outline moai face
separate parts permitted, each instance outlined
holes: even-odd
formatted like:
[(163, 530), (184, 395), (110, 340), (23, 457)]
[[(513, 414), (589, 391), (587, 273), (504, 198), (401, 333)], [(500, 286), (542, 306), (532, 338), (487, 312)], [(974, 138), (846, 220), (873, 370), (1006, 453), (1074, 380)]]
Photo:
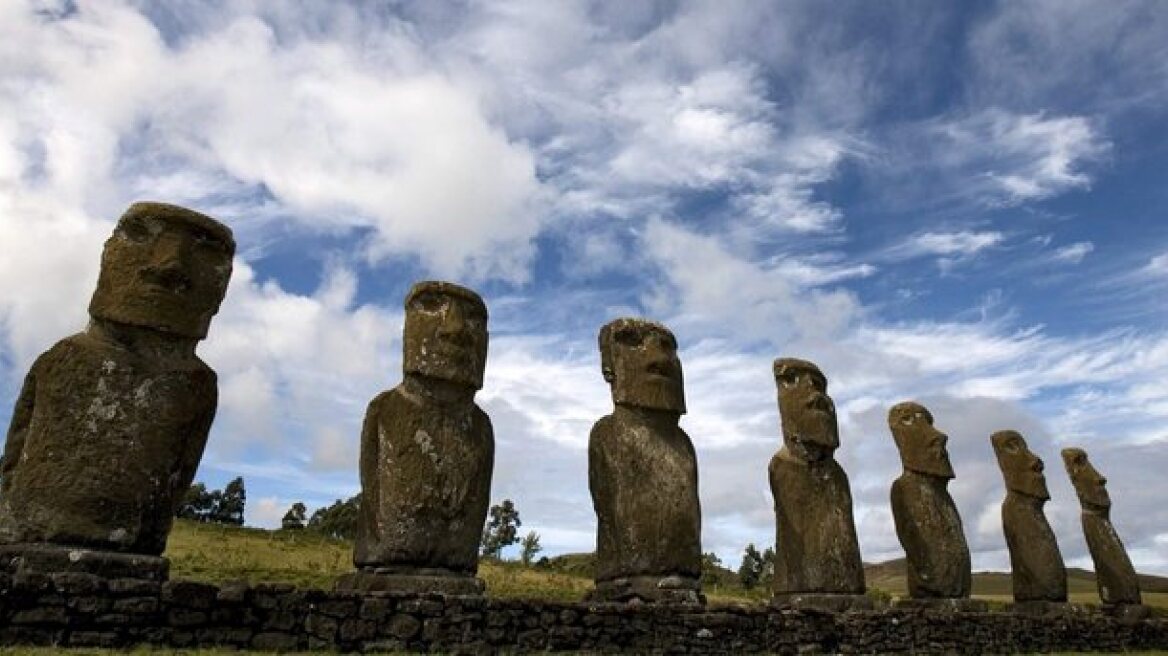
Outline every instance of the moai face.
[(682, 368), (677, 353), (677, 342), (671, 331), (661, 324), (643, 319), (621, 318), (607, 324), (600, 330), (599, 341), (603, 377), (611, 386), (614, 403), (680, 413), (686, 413)]
[(1110, 508), (1111, 502), (1105, 486), (1107, 481), (1093, 466), (1084, 450), (1077, 448), (1062, 449), (1061, 454), (1068, 474), (1084, 509), (1105, 511)]
[(1043, 472), (1044, 465), (1042, 460), (1029, 449), (1021, 434), (1012, 430), (995, 432), (990, 438), (1008, 490), (1024, 495), (1043, 500), (1050, 499)]
[(488, 346), (487, 309), (480, 296), (467, 288), (447, 282), (428, 281), (415, 284), (407, 296), (405, 303), (404, 351), (403, 366), (405, 372), (439, 379), (478, 389), (482, 387)]
[(901, 457), (904, 469), (924, 474), (948, 479), (955, 478), (946, 447), (948, 437), (935, 428), (932, 414), (923, 406), (913, 402), (904, 402), (894, 406), (889, 410), (888, 423)]
[(778, 390), (778, 400), (784, 444), (793, 455), (805, 461), (816, 461), (829, 458), (839, 445), (837, 419), (833, 401), (827, 394), (827, 380), (816, 365), (808, 361), (791, 358), (781, 358), (774, 361), (773, 370)]
[(215, 220), (186, 208), (159, 203), (143, 202), (132, 205), (120, 219), (113, 233), (104, 246), (98, 283), (90, 304), (89, 313), (96, 318), (157, 330), (188, 338), (201, 339), (206, 336), (211, 319), (220, 307), (231, 272), (235, 244), (230, 230)]

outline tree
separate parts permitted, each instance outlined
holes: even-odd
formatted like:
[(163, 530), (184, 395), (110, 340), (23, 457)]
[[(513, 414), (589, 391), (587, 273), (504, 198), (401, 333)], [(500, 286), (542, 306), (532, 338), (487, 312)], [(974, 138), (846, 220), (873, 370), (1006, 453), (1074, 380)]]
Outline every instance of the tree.
[(218, 502), (212, 512), (212, 521), (219, 523), (239, 526), (243, 524), (246, 499), (245, 485), (243, 477), (237, 477), (226, 485)]
[(492, 506), (482, 535), (482, 556), (498, 558), (503, 548), (518, 543), (517, 528), (522, 525), (518, 512), (513, 503), (510, 499), (505, 499), (502, 504)]
[(361, 493), (343, 501), (338, 498), (330, 507), (317, 509), (308, 520), (307, 529), (330, 537), (341, 539), (353, 539), (356, 535), (357, 521), (361, 500)]
[(741, 564), (738, 570), (738, 575), (741, 585), (748, 590), (756, 586), (760, 582), (764, 566), (763, 557), (752, 542), (745, 546), (745, 549)]
[(539, 534), (534, 531), (530, 531), (520, 542), (521, 548), (521, 561), (524, 566), (530, 566), (536, 553), (542, 551)]
[(205, 485), (201, 482), (190, 485), (176, 513), (176, 517), (203, 522), (210, 522), (211, 512), (214, 507), (216, 500), (212, 493), (208, 491)]
[(300, 502), (295, 502), (283, 517), (281, 527), (284, 530), (302, 530), (305, 528), (306, 514), (306, 506)]
[(711, 552), (702, 554), (701, 582), (703, 586), (712, 586), (716, 589), (720, 574), (719, 569), (723, 563), (715, 553)]

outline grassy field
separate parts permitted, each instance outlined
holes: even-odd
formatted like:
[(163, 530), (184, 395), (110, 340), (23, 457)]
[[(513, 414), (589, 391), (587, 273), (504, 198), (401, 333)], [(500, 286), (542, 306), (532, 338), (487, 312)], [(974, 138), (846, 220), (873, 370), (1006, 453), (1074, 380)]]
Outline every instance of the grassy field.
[[(177, 520), (166, 553), (171, 560), (171, 577), (218, 583), (234, 580), (256, 582), (287, 582), (302, 587), (330, 588), (339, 575), (351, 570), (351, 543), (300, 531), (271, 531)], [(486, 581), (489, 595), (506, 598), (534, 598), (570, 601), (581, 599), (592, 586), (590, 555), (568, 555), (550, 559), (544, 567), (524, 567), (516, 562), (483, 561), (479, 575)], [(765, 603), (770, 594), (764, 589), (743, 590), (730, 570), (721, 570), (716, 583), (705, 585), (705, 591), (712, 604)], [(867, 585), (878, 595), (905, 596), (906, 588), (903, 560), (866, 567)], [(974, 596), (1002, 603), (1011, 601), (1010, 577), (1005, 573), (985, 572), (974, 574)], [(1091, 572), (1070, 569), (1068, 579), (1071, 601), (1083, 603), (1099, 603)], [(1147, 577), (1144, 584), (1144, 603), (1168, 609), (1168, 580)]]

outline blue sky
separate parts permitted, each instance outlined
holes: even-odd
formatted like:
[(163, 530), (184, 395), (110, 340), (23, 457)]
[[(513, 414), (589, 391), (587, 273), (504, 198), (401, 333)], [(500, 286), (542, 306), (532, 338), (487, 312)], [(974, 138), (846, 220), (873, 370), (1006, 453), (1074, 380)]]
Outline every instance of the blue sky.
[(1140, 570), (1167, 574), (1168, 362), (1168, 223), (1168, 9), (1160, 2), (563, 2), (70, 2), (16, 0), (0, 5), (0, 419), (7, 421), (20, 380), (34, 356), (84, 325), (102, 241), (129, 202), (150, 198), (188, 205), (228, 222), (241, 244), (228, 297), (199, 353), (220, 373), (221, 403), (199, 477), (214, 486), (245, 475), (249, 523), (271, 527), (295, 500), (316, 507), (356, 492), (357, 433), (367, 401), (400, 380), (401, 297), (416, 279), (441, 278), (473, 286), (488, 300), (492, 340), (481, 404), (493, 418), (498, 444), (493, 499), (512, 498), (549, 553), (591, 549), (596, 528), (587, 490), (586, 443), (590, 425), (612, 407), (594, 342), (599, 325), (616, 316), (645, 315), (671, 325), (681, 344), (689, 413), (682, 421), (698, 449), (704, 547), (735, 563), (745, 543), (772, 544), (774, 527), (765, 464), (780, 442), (771, 360), (782, 355), (812, 359), (825, 370), (841, 417), (841, 461), (851, 476), (862, 554), (871, 561), (901, 556), (888, 507), (888, 488), (901, 469), (884, 419), (888, 406), (911, 398), (927, 404), (947, 434), (957, 479), (951, 484), (979, 570), (1008, 566), (997, 508), (1004, 491), (987, 437), (997, 429), (1019, 429), (1045, 460), (1053, 498), (1047, 510), (1070, 564), (1090, 564), (1058, 449), (1082, 445), (1110, 481), (1116, 525)]

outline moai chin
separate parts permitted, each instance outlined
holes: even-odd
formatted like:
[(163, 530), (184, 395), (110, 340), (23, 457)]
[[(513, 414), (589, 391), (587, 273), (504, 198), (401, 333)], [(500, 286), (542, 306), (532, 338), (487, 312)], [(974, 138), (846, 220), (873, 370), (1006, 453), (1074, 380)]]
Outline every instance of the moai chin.
[(910, 602), (966, 610), (983, 610), (985, 605), (968, 599), (971, 591), (971, 559), (958, 510), (946, 487), (954, 475), (946, 447), (948, 437), (934, 426), (934, 418), (927, 408), (915, 402), (905, 402), (893, 406), (888, 413), (888, 424), (901, 458), (903, 473), (891, 486), (891, 505), (898, 539), (905, 551)]
[(589, 486), (598, 520), (596, 586), (589, 596), (592, 600), (704, 603), (699, 584), (701, 569), (700, 530), (701, 526), (696, 457), (691, 440), (677, 424), (685, 409), (682, 371), (674, 335), (662, 324), (642, 319), (622, 318), (606, 324), (598, 334), (603, 377), (610, 384), (615, 407), (613, 413), (600, 419), (592, 428), (589, 444)]
[(1029, 449), (1021, 434), (1011, 429), (993, 433), (991, 441), (1008, 491), (1002, 505), (1003, 527), (1010, 557), (1013, 591), (1017, 611), (1042, 610), (1045, 605), (1052, 603), (1063, 604), (1067, 599), (1067, 581), (1064, 563), (1054, 534), (1044, 514), (1043, 507), (1050, 498), (1045, 481), (1043, 461)]
[(103, 250), (99, 279), (89, 307), (91, 321), (84, 331), (61, 340), (34, 362), (17, 400), (0, 469), (0, 552), (30, 568), (81, 570), (111, 576), (166, 577), (167, 565), (161, 558), (176, 509), (195, 475), (217, 406), (217, 376), (194, 352), (222, 302), (230, 275), (235, 245), (230, 229), (199, 212), (163, 203), (134, 203), (121, 217)]
[(1061, 451), (1064, 464), (1081, 504), (1081, 522), (1087, 543), (1095, 568), (1099, 596), (1104, 606), (1140, 605), (1142, 601), (1137, 575), (1126, 551), (1110, 520), (1111, 501), (1105, 486), (1107, 481), (1093, 466), (1084, 450), (1077, 448), (1068, 448)]
[(453, 283), (428, 281), (415, 284), (405, 299), (402, 384), (375, 397), (368, 406), (361, 435), (360, 476), (363, 489), (353, 558), (358, 571), (338, 580), (338, 589), (482, 594), (484, 583), (476, 578), (479, 541), (488, 510), (495, 442), (489, 417), (474, 403), (474, 395), (482, 386), (488, 346), (487, 309), (479, 294)]
[(776, 547), (773, 603), (780, 605), (813, 606), (841, 609), (866, 606), (864, 575), (853, 518), (851, 494), (847, 476), (832, 455), (839, 445), (837, 422), (834, 404), (827, 392), (827, 380), (815, 363), (793, 358), (781, 358), (774, 361), (773, 370), (777, 387), (783, 445), (770, 461), (769, 476), (776, 516)]

